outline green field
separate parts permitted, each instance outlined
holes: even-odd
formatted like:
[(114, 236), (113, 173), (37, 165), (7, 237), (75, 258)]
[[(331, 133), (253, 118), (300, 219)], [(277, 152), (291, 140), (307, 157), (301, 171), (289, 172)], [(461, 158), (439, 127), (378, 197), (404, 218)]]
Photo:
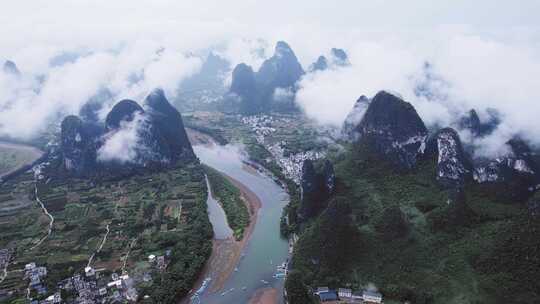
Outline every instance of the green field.
[(240, 240), (243, 238), (244, 232), (250, 221), (248, 209), (245, 202), (241, 199), (240, 191), (228, 180), (220, 173), (216, 170), (207, 166), (203, 166), (206, 173), (214, 195), (222, 207), (226, 215), (228, 223), (233, 231), (236, 240)]
[[(23, 268), (25, 263), (35, 262), (48, 268), (47, 284), (53, 292), (57, 282), (81, 271), (86, 265), (90, 256), (100, 244), (109, 224), (110, 232), (102, 250), (95, 256), (92, 267), (103, 268), (110, 272), (114, 271), (121, 272), (126, 254), (130, 251), (125, 270), (132, 275), (141, 291), (162, 302), (169, 302), (187, 293), (197, 278), (211, 251), (212, 229), (207, 215), (206, 198), (206, 185), (202, 168), (198, 162), (180, 164), (175, 168), (153, 173), (147, 173), (115, 181), (53, 177), (46, 183), (38, 183), (38, 192), (41, 200), (55, 219), (52, 235), (35, 249), (30, 249), (47, 234), (49, 219), (35, 203), (33, 193), (34, 183), (32, 174), (25, 174), (0, 186), (0, 194), (8, 198), (0, 202), (0, 248), (13, 248), (15, 259), (9, 270), (14, 273)], [(154, 268), (151, 272), (153, 281), (143, 282), (139, 265), (147, 263), (148, 254), (163, 255), (167, 249), (173, 251), (166, 272), (160, 272)], [(6, 280), (0, 287), (15, 291), (17, 296), (24, 296), (26, 280)]]

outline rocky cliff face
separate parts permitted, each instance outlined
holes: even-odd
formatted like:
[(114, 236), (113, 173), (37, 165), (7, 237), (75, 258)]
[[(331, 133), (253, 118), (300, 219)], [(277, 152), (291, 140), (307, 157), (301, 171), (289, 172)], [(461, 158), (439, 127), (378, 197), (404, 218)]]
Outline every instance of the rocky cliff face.
[(271, 89), (272, 90), (278, 87), (285, 88), (293, 86), (300, 78), (305, 73), (295, 54), (288, 44), (283, 41), (279, 41), (276, 45), (274, 55), (268, 59), (264, 61), (257, 73), (256, 80), (262, 88)]
[(459, 122), (460, 127), (464, 129), (468, 129), (472, 132), (470, 133), (476, 134), (480, 133), (481, 125), (480, 119), (476, 111), (477, 110), (471, 109), (468, 113), (461, 118)]
[(523, 200), (535, 190), (540, 182), (540, 173), (539, 166), (532, 152), (526, 143), (522, 139), (511, 139), (507, 144), (512, 152), (507, 155), (493, 160), (482, 160), (484, 159), (475, 160), (474, 176), (474, 180), (481, 184), (494, 185), (499, 190), (503, 190), (505, 196), (512, 200)]
[(210, 52), (203, 63), (199, 72), (186, 79), (182, 81), (181, 88), (185, 90), (211, 89), (217, 86), (222, 85), (225, 73), (230, 72), (231, 67), (229, 62), (225, 59), (218, 55)]
[[(274, 55), (268, 59), (264, 61), (260, 69), (255, 74), (250, 67), (243, 63), (236, 66), (233, 71), (231, 87), (229, 91), (240, 98), (240, 111), (244, 114), (251, 114), (269, 111), (291, 111), (295, 109), (295, 105), (292, 102), (294, 98), (290, 98), (289, 95), (294, 96), (296, 82), (300, 79), (304, 71), (294, 53), (287, 43), (281, 41), (276, 44)], [(283, 98), (282, 93), (278, 98), (274, 98), (278, 89), (287, 94), (287, 98)]]
[(94, 126), (84, 123), (79, 117), (72, 115), (65, 117), (61, 124), (61, 150), (64, 168), (77, 176), (83, 176), (93, 171), (96, 166), (96, 155), (99, 137), (102, 132), (102, 130)]
[(325, 193), (329, 193), (327, 194), (330, 195), (334, 193), (336, 185), (336, 178), (334, 168), (332, 164), (329, 160), (325, 160), (324, 163), (322, 172), (322, 176), (324, 184)]
[(249, 96), (253, 95), (256, 90), (255, 74), (251, 66), (242, 63), (237, 65), (234, 69), (232, 73), (232, 80), (230, 90), (230, 92), (237, 94), (240, 96)]
[(309, 69), (310, 72), (321, 71), (323, 71), (327, 69), (328, 67), (328, 61), (325, 56), (320, 55), (318, 58), (314, 63), (312, 63)]
[(466, 129), (470, 131), (472, 135), (482, 137), (490, 134), (496, 129), (500, 122), (498, 113), (494, 110), (487, 110), (487, 117), (486, 121), (481, 121), (479, 116), (475, 109), (471, 109), (468, 113), (459, 120), (459, 127), (462, 129)]
[(195, 157), (185, 129), (181, 115), (176, 108), (173, 107), (166, 98), (162, 89), (154, 89), (147, 97), (144, 104), (147, 110), (147, 112), (151, 125), (155, 126), (160, 134), (163, 138), (164, 142), (171, 154), (172, 160), (174, 161), (184, 157)]
[(333, 63), (339, 66), (345, 66), (350, 64), (349, 61), (347, 53), (342, 49), (336, 48), (332, 48), (331, 50), (332, 60), (333, 58)]
[(414, 167), (420, 155), (424, 153), (427, 135), (427, 129), (414, 108), (410, 103), (404, 101), (399, 97), (384, 91), (380, 91), (372, 100), (361, 121), (353, 130), (358, 136), (358, 143), (366, 145), (383, 158), (391, 162), (399, 169), (410, 169)]
[(359, 135), (355, 130), (358, 124), (359, 124), (368, 108), (371, 101), (369, 98), (364, 95), (362, 95), (356, 102), (353, 107), (351, 111), (347, 116), (343, 124), (341, 132), (342, 138), (348, 141), (355, 141), (358, 139)]
[(109, 155), (100, 159), (104, 162), (115, 162), (120, 159), (122, 163), (137, 166), (145, 166), (171, 163), (172, 159), (171, 151), (160, 129), (139, 104), (131, 100), (122, 100), (113, 107), (107, 116), (105, 122), (108, 133), (105, 136), (104, 146), (111, 144), (117, 139), (119, 141), (124, 135), (133, 134), (134, 143), (126, 143), (133, 156), (128, 159), (112, 157), (115, 155)]
[(99, 113), (103, 108), (103, 104), (113, 99), (113, 95), (109, 90), (105, 89), (101, 89), (98, 93), (91, 97), (81, 108), (79, 112), (79, 116), (80, 116), (82, 120), (97, 123), (100, 121)]
[(327, 201), (334, 192), (335, 190), (335, 175), (333, 166), (331, 162), (327, 160), (320, 161), (315, 163), (311, 160), (305, 160), (302, 167), (301, 190), (301, 200), (299, 213), (299, 217), (304, 220), (312, 217), (318, 214), (326, 207)]
[(298, 80), (304, 75), (304, 71), (295, 54), (288, 44), (280, 40), (276, 45), (274, 55), (265, 61), (264, 61), (256, 75), (257, 89), (261, 104), (264, 111), (293, 112), (297, 110), (294, 101), (294, 95), (296, 90), (295, 85)]
[(113, 107), (106, 117), (105, 122), (105, 126), (108, 131), (114, 130), (120, 128), (122, 122), (132, 122), (135, 118), (137, 114), (143, 114), (144, 112), (143, 108), (136, 102), (128, 99), (124, 99), (117, 103)]
[(106, 172), (110, 174), (123, 174), (137, 168), (158, 168), (175, 164), (178, 160), (190, 160), (194, 158), (194, 154), (186, 134), (180, 113), (168, 102), (162, 90), (156, 88), (145, 100), (146, 112), (139, 104), (132, 100), (122, 100), (113, 107), (102, 124), (82, 120), (78, 117), (72, 115), (65, 118), (61, 127), (61, 150), (64, 167), (68, 172), (78, 176), (88, 176)]
[[(366, 151), (390, 162), (397, 170), (408, 170), (414, 168), (422, 156), (437, 156), (437, 173), (436, 178), (443, 187), (451, 190), (462, 189), (468, 179), (473, 180), (490, 188), (498, 193), (508, 201), (522, 201), (526, 199), (536, 190), (540, 187), (540, 157), (533, 152), (524, 141), (517, 139), (510, 140), (507, 144), (512, 153), (495, 159), (486, 159), (480, 158), (474, 159), (474, 164), (464, 149), (458, 134), (454, 129), (448, 128), (441, 129), (427, 139), (428, 131), (412, 105), (393, 94), (381, 90), (371, 101), (365, 97), (360, 98), (345, 121), (342, 131), (344, 139), (352, 141), (358, 151)], [(466, 126), (472, 130), (475, 135), (482, 136), (492, 131), (497, 125), (497, 116), (493, 116), (485, 122), (481, 121), (475, 111), (470, 111)], [(355, 123), (360, 116), (360, 123)]]
[(480, 183), (489, 182), (495, 182), (509, 180), (515, 175), (522, 175), (536, 177), (538, 169), (538, 166), (531, 156), (530, 148), (521, 140), (517, 139), (513, 139), (506, 144), (511, 148), (511, 153), (503, 157), (492, 160), (479, 160), (479, 164), (476, 166), (474, 174), (474, 179)]
[(429, 155), (437, 155), (437, 179), (445, 188), (462, 188), (467, 177), (472, 177), (472, 166), (462, 146), (459, 135), (453, 128), (445, 128), (436, 132), (428, 141), (426, 152)]
[(347, 53), (343, 49), (333, 48), (331, 50), (329, 59), (322, 55), (318, 57), (318, 58), (315, 62), (311, 64), (308, 70), (310, 72), (323, 71), (329, 68), (341, 67), (350, 65)]
[(263, 111), (263, 106), (259, 97), (254, 73), (251, 67), (243, 63), (241, 63), (235, 67), (232, 73), (232, 80), (229, 92), (233, 94), (239, 98), (240, 111), (245, 114), (251, 114)]

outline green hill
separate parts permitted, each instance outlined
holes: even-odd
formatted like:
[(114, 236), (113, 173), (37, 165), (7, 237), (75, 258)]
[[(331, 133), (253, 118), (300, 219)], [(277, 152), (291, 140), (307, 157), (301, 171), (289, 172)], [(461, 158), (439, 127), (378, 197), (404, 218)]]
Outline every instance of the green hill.
[(346, 152), (334, 156), (337, 184), (336, 193), (330, 200), (329, 207), (318, 216), (305, 223), (292, 260), (292, 272), (286, 283), (289, 298), (295, 303), (310, 303), (306, 289), (320, 286), (361, 288), (369, 283), (374, 283), (388, 300), (409, 300), (415, 303), (535, 303), (540, 301), (539, 237), (540, 219), (532, 217), (523, 203), (501, 201), (494, 192), (477, 184), (468, 183), (463, 193), (456, 194), (442, 189), (435, 180), (436, 159), (423, 159), (411, 172), (396, 172), (392, 165), (380, 159), (367, 147), (349, 147)]

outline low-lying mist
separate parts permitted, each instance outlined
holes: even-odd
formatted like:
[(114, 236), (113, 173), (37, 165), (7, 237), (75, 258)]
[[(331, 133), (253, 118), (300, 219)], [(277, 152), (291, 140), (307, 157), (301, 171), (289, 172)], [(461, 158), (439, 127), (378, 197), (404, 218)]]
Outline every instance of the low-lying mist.
[[(492, 109), (499, 113), (501, 123), (491, 135), (474, 142), (479, 153), (492, 156), (500, 153), (504, 142), (517, 134), (535, 145), (540, 145), (540, 89), (540, 29), (536, 13), (540, 8), (537, 1), (522, 1), (519, 5), (482, 0), (473, 2), (461, 0), (448, 4), (434, 4), (430, 1), (416, 0), (405, 3), (343, 1), (339, 5), (300, 0), (293, 3), (282, 0), (267, 2), (224, 2), (205, 0), (190, 4), (173, 1), (142, 1), (136, 4), (125, 0), (84, 2), (61, 0), (55, 2), (22, 0), (6, 6), (0, 14), (4, 22), (1, 30), (0, 63), (12, 59), (20, 71), (19, 76), (0, 70), (0, 135), (26, 139), (37, 135), (65, 115), (78, 113), (82, 105), (103, 91), (108, 92), (98, 101), (104, 104), (102, 113), (106, 113), (113, 103), (124, 98), (140, 100), (154, 87), (163, 87), (170, 101), (175, 102), (181, 82), (199, 70), (207, 53), (213, 51), (234, 65), (244, 61), (257, 70), (264, 59), (270, 57), (276, 40), (285, 40), (290, 44), (305, 69), (320, 56), (335, 47), (344, 49), (349, 55), (350, 66), (335, 66), (325, 71), (307, 74), (299, 81), (296, 101), (306, 114), (323, 124), (339, 127), (359, 96), (371, 97), (379, 90), (395, 91), (413, 104), (428, 126), (455, 126), (458, 119), (470, 109), (476, 109), (482, 119), (487, 119), (487, 110)], [(460, 131), (464, 141), (472, 138), (464, 131)], [(289, 91), (279, 91), (277, 96), (285, 96)], [(226, 77), (224, 85), (230, 84), (230, 77)], [(419, 87), (428, 93), (419, 95)]]
[[(377, 43), (360, 41), (349, 49), (351, 65), (306, 75), (299, 83), (300, 90), (297, 94), (297, 101), (308, 115), (325, 124), (340, 126), (360, 95), (372, 97), (381, 89), (395, 92), (414, 105), (419, 114), (427, 125), (441, 127), (449, 126), (458, 127), (458, 121), (472, 108), (478, 112), (481, 120), (488, 120), (487, 110), (498, 112), (501, 123), (491, 135), (475, 141), (479, 154), (489, 156), (498, 155), (507, 140), (517, 135), (536, 145), (540, 144), (540, 122), (537, 118), (540, 113), (540, 68), (539, 50), (537, 46), (510, 43), (473, 35), (454, 33), (448, 36), (446, 40), (436, 39), (429, 43), (407, 44), (395, 45), (396, 41), (382, 41)], [(461, 131), (462, 139), (467, 142), (472, 137), (465, 131)]]

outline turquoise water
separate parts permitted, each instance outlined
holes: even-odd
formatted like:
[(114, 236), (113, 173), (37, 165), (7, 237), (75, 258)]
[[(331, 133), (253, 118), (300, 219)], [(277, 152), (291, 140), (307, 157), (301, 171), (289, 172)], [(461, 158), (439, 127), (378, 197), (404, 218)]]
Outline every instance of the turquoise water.
[[(280, 236), (279, 226), (281, 213), (289, 198), (286, 192), (270, 178), (261, 174), (246, 170), (242, 162), (242, 157), (239, 149), (233, 146), (215, 146), (211, 147), (195, 146), (194, 151), (202, 162), (234, 178), (243, 184), (258, 196), (262, 204), (258, 214), (256, 226), (237, 267), (238, 271), (231, 274), (222, 291), (212, 294), (207, 291), (201, 296), (201, 303), (246, 303), (258, 289), (268, 287), (276, 287), (281, 296), (283, 289), (283, 279), (276, 279), (272, 277), (276, 272), (276, 267), (288, 259), (288, 241)], [(215, 224), (221, 225), (222, 219)]]

